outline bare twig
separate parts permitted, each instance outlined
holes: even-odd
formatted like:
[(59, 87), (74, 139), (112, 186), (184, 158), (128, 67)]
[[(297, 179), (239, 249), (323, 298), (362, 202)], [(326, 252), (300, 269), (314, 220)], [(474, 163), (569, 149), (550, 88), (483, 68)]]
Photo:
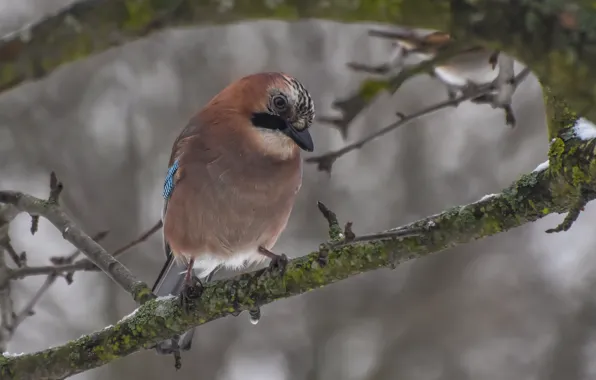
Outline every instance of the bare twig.
[[(333, 103), (332, 107), (336, 109), (341, 113), (341, 117), (320, 116), (317, 121), (330, 124), (339, 131), (345, 140), (348, 136), (348, 129), (353, 120), (357, 116), (370, 104), (376, 99), (376, 96), (368, 97), (363, 96), (360, 89), (354, 94), (344, 99), (337, 100)], [(414, 66), (410, 66), (406, 67), (394, 76), (387, 79), (387, 88), (391, 94), (396, 92), (404, 82), (413, 77), (423, 73), (430, 73), (435, 65), (442, 63), (460, 53), (462, 50), (461, 46), (454, 44), (447, 49), (442, 50), (433, 58), (422, 62)], [(379, 74), (384, 70), (381, 66), (389, 69), (392, 64), (387, 64), (379, 66), (371, 66), (363, 64), (351, 62), (346, 65), (354, 71), (375, 72)]]
[(22, 266), (18, 255), (11, 245), (10, 239), (8, 233), (9, 226), (12, 221), (20, 212), (17, 208), (12, 205), (0, 205), (0, 248), (6, 249), (11, 258), (17, 266)]
[(513, 96), (519, 85), (531, 72), (530, 68), (525, 68), (515, 77), (513, 69), (514, 60), (511, 56), (500, 55), (498, 63), (499, 67), (499, 73), (495, 81), (495, 90), (471, 100), (475, 104), (488, 104), (495, 108), (500, 108), (504, 110), (506, 124), (512, 127), (516, 126), (516, 119), (511, 106)]
[(484, 93), (480, 91), (489, 91), (489, 86), (483, 86), (482, 89), (472, 94), (462, 95), (453, 99), (449, 99), (438, 103), (409, 115), (401, 115), (400, 120), (397, 121), (377, 131), (372, 133), (357, 141), (335, 151), (332, 151), (318, 156), (306, 157), (305, 162), (317, 164), (319, 170), (331, 172), (333, 163), (342, 156), (354, 150), (360, 149), (366, 144), (373, 140), (402, 126), (416, 119), (444, 108), (456, 106), (463, 101)]
[(317, 204), (318, 208), (322, 215), (328, 223), (328, 228), (330, 241), (336, 241), (343, 240), (343, 233), (339, 224), (336, 214), (327, 207), (324, 203), (319, 201)]
[(10, 334), (8, 338), (10, 339), (16, 330), (23, 321), (28, 317), (34, 315), (34, 308), (44, 294), (48, 291), (51, 286), (56, 280), (57, 276), (52, 274), (48, 276), (47, 275), (46, 279), (29, 301), (22, 309), (19, 313), (15, 314), (12, 323), (10, 327)]
[[(29, 267), (13, 270), (10, 275), (10, 279), (21, 279), (29, 276), (59, 274), (76, 272), (77, 271), (97, 271), (101, 269), (91, 261), (87, 259), (83, 259), (79, 260), (74, 263), (66, 263), (66, 261), (59, 262), (61, 261), (58, 259), (67, 259), (73, 255), (65, 257), (66, 258), (52, 258), (56, 265), (41, 266)], [(156, 224), (139, 236), (138, 238), (116, 250), (111, 255), (115, 257), (119, 256), (127, 252), (132, 248), (145, 241), (162, 227), (162, 222), (160, 219)], [(97, 241), (101, 239), (93, 239)]]
[(12, 245), (10, 238), (7, 233), (2, 239), (0, 236), (0, 248), (4, 248), (4, 249), (8, 254), (17, 267), (23, 267), (26, 263), (26, 257), (23, 252), (21, 255), (18, 254)]
[[(444, 108), (458, 105), (464, 101), (477, 98), (490, 93), (495, 90), (495, 83), (489, 83), (478, 86), (467, 92), (453, 98), (437, 103), (426, 108), (408, 115), (398, 114), (401, 119), (377, 131), (372, 133), (357, 141), (337, 150), (320, 155), (306, 158), (305, 162), (317, 164), (319, 170), (330, 173), (333, 165), (336, 160), (342, 156), (350, 152), (361, 148), (366, 144), (385, 134), (386, 134), (416, 119)], [(526, 68), (517, 75), (514, 80), (514, 89), (526, 78), (530, 70)]]
[(336, 214), (325, 205), (321, 201), (317, 202), (319, 210), (328, 223), (329, 227), (329, 234), (330, 240), (327, 244), (323, 244), (320, 248), (337, 248), (362, 242), (377, 241), (392, 239), (401, 239), (409, 237), (419, 236), (429, 230), (428, 228), (411, 227), (405, 228), (393, 229), (378, 233), (356, 236), (352, 230), (353, 222), (346, 222), (343, 232), (340, 226)]
[(13, 325), (14, 315), (14, 306), (11, 293), (11, 284), (8, 278), (9, 272), (9, 268), (7, 267), (3, 250), (0, 250), (0, 350), (4, 352), (11, 335), (11, 326)]
[(594, 196), (594, 192), (588, 187), (584, 185), (580, 185), (578, 192), (577, 198), (573, 201), (569, 209), (567, 214), (564, 219), (557, 227), (548, 229), (545, 232), (550, 234), (559, 232), (568, 231), (572, 226), (578, 218), (581, 212), (582, 212), (589, 201)]
[(155, 233), (161, 229), (163, 224), (161, 218), (156, 224), (149, 229), (143, 233), (136, 239), (118, 249), (113, 252), (113, 256), (118, 256), (123, 253), (129, 250), (139, 244), (145, 241)]
[(11, 191), (0, 191), (0, 203), (6, 203), (14, 205), (20, 210), (29, 214), (42, 216), (52, 223), (58, 230), (62, 232), (64, 238), (70, 242), (79, 249), (95, 264), (111, 278), (115, 282), (131, 294), (136, 301), (142, 303), (154, 297), (149, 288), (145, 283), (136, 279), (134, 275), (115, 258), (73, 223), (70, 219), (58, 206), (55, 202), (46, 201), (21, 192)]
[[(56, 174), (52, 171), (50, 175), (50, 191), (48, 199), (48, 203), (59, 205), (59, 198), (62, 191), (63, 187), (62, 183), (58, 181)], [(31, 215), (32, 220), (31, 223), (31, 229), (30, 229), (32, 236), (37, 232), (39, 223), (39, 215)]]
[(377, 233), (362, 235), (355, 235), (351, 237), (351, 240), (346, 240), (332, 245), (332, 247), (342, 247), (353, 244), (365, 242), (376, 241), (388, 240), (395, 239), (403, 239), (409, 237), (414, 237), (419, 236), (428, 231), (425, 229), (411, 227), (413, 228), (409, 228), (401, 229), (389, 232)]
[[(80, 250), (76, 250), (68, 256), (54, 256), (49, 259), (55, 265), (59, 265), (70, 264), (82, 253)], [(97, 242), (103, 240), (109, 233), (109, 231), (102, 231), (91, 237)]]

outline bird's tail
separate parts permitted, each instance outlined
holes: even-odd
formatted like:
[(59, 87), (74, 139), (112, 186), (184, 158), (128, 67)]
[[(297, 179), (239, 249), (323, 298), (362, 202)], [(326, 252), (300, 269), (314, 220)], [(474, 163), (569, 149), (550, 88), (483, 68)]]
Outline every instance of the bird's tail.
[[(171, 251), (168, 245), (166, 244), (167, 259), (161, 271), (152, 288), (153, 293), (158, 297), (172, 295), (179, 295), (183, 286), (186, 269), (185, 263), (181, 260), (177, 260)], [(170, 339), (159, 342), (155, 347), (157, 352), (161, 354), (169, 354), (179, 349), (183, 351), (190, 350), (195, 328), (191, 328), (180, 336), (176, 336)]]

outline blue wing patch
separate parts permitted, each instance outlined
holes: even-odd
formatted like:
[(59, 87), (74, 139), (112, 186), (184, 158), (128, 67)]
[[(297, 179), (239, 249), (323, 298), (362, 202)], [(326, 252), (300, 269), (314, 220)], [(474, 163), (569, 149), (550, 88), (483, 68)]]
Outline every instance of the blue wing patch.
[(168, 169), (164, 185), (163, 194), (164, 199), (169, 199), (173, 190), (175, 185), (174, 178), (175, 175), (179, 167), (179, 161), (175, 160), (171, 167)]

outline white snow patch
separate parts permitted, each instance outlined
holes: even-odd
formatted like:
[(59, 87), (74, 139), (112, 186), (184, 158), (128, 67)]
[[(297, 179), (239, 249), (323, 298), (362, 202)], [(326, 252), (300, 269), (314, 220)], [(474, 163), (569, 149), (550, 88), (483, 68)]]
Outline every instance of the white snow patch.
[(118, 323), (122, 322), (134, 316), (138, 310), (138, 308), (134, 310), (129, 314), (124, 317), (118, 321)]
[(173, 298), (177, 298), (177, 296), (175, 295), (169, 295), (165, 296), (160, 296), (156, 298), (157, 301), (161, 301), (173, 299)]
[[(155, 315), (158, 316), (165, 316), (168, 310), (167, 306), (164, 304), (160, 304), (156, 307), (155, 311)], [(161, 296), (156, 298), (157, 301), (163, 301), (170, 300), (178, 297), (174, 295), (168, 295), (166, 296)]]
[(491, 198), (499, 196), (501, 194), (496, 194), (492, 193), (494, 194), (488, 194), (483, 196), (478, 202), (484, 201)]
[(596, 125), (584, 118), (579, 118), (576, 122), (573, 128), (575, 134), (579, 139), (584, 140), (588, 140), (596, 138)]
[(24, 355), (26, 353), (14, 353), (4, 352), (3, 351), (2, 356), (7, 357), (16, 357)]
[(548, 160), (544, 162), (543, 162), (536, 167), (533, 171), (534, 172), (540, 172), (546, 170), (549, 166), (549, 162)]

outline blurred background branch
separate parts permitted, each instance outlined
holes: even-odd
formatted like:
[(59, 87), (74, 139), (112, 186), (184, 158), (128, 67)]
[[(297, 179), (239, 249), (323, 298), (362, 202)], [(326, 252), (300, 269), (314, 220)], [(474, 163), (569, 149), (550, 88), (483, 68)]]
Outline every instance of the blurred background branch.
[(236, 1), (225, 7), (217, 1), (178, 0), (170, 2), (151, 0), (82, 0), (57, 13), (2, 38), (0, 45), (0, 89), (7, 90), (25, 81), (42, 78), (63, 64), (89, 56), (166, 28), (218, 22), (223, 23), (254, 18), (270, 18), (290, 20), (301, 18), (318, 18), (345, 21), (373, 21), (436, 29), (452, 34), (463, 41), (480, 43), (500, 49), (523, 61), (544, 83), (549, 85), (558, 93), (566, 96), (572, 107), (586, 113), (586, 117), (596, 120), (596, 108), (594, 104), (596, 54), (591, 47), (596, 43), (595, 10), (586, 2), (551, 1), (547, 7), (540, 1), (525, 1), (464, 0), (453, 2), (447, 1), (421, 0), (358, 2), (356, 6), (350, 1), (343, 0), (294, 2), (289, 0), (272, 3), (266, 0), (250, 1)]

